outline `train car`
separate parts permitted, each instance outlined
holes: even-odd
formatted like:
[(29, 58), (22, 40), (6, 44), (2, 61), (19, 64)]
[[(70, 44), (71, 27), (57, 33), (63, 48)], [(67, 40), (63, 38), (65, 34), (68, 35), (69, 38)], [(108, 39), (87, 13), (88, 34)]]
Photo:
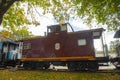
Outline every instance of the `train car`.
[(73, 30), (71, 27), (71, 25), (67, 23), (63, 24), (53, 25), (47, 27), (47, 35), (42, 37), (38, 37), (29, 39), (24, 39), (19, 42), (21, 42), (23, 43), (22, 54), (22, 58), (21, 60), (25, 69), (31, 68), (32, 69), (37, 69), (35, 68), (42, 69), (48, 69), (51, 64), (55, 65), (66, 66), (69, 68), (67, 69), (71, 71), (78, 70), (87, 70), (94, 71), (98, 70), (99, 66), (97, 59), (96, 61), (95, 52), (94, 43), (94, 39), (98, 39), (102, 36), (102, 32), (105, 30), (103, 28), (87, 30), (78, 31), (76, 32), (72, 32)]
[(23, 55), (18, 51), (20, 50), (19, 47), (19, 43), (13, 41), (8, 39), (6, 39), (0, 42), (0, 67), (14, 66), (12, 67), (16, 66), (16, 65), (19, 61), (21, 57), (19, 56)]

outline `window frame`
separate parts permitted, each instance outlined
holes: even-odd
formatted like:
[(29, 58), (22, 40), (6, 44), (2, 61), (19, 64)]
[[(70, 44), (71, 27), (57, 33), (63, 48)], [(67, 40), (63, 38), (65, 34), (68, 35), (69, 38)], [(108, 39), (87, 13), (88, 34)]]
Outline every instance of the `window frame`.
[(87, 44), (87, 39), (85, 38), (80, 38), (82, 39), (78, 39), (77, 42), (78, 46), (86, 46)]
[(24, 43), (23, 49), (26, 50), (31, 49), (31, 43), (26, 43), (25, 45)]

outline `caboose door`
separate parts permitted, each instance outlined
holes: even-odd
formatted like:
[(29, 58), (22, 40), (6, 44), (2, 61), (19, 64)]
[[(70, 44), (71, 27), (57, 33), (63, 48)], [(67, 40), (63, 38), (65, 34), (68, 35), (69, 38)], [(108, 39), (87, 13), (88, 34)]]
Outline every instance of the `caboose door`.
[(64, 57), (65, 52), (64, 54), (65, 49), (65, 45), (67, 41), (67, 33), (66, 32), (62, 32), (58, 34), (55, 36), (55, 41), (53, 45), (54, 45), (54, 53), (55, 53), (57, 57)]
[(45, 50), (46, 52), (44, 53), (47, 53), (46, 57), (52, 57), (50, 58), (57, 57), (63, 57), (64, 55), (64, 51), (65, 47), (64, 49), (67, 38), (67, 33), (65, 32), (60, 32), (58, 33), (54, 34), (56, 33), (51, 33), (51, 35), (47, 36), (47, 37), (44, 43), (45, 43)]

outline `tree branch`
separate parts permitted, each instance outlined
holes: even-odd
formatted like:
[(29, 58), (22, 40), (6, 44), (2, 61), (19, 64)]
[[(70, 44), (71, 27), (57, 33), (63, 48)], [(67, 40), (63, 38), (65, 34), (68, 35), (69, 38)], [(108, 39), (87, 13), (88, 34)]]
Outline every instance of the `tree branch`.
[(2, 0), (0, 4), (0, 23), (1, 25), (2, 21), (4, 15), (7, 11), (12, 5), (14, 2), (19, 1), (21, 0)]

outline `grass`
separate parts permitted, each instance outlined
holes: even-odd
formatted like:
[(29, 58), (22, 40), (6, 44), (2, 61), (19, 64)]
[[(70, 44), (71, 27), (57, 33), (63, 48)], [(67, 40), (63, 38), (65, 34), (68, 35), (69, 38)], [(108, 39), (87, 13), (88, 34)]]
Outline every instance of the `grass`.
[(54, 72), (48, 71), (35, 71), (19, 70), (14, 72), (7, 70), (0, 70), (0, 80), (120, 80), (120, 74), (103, 73), (87, 73), (83, 72), (85, 73), (79, 72), (56, 72), (52, 71)]

